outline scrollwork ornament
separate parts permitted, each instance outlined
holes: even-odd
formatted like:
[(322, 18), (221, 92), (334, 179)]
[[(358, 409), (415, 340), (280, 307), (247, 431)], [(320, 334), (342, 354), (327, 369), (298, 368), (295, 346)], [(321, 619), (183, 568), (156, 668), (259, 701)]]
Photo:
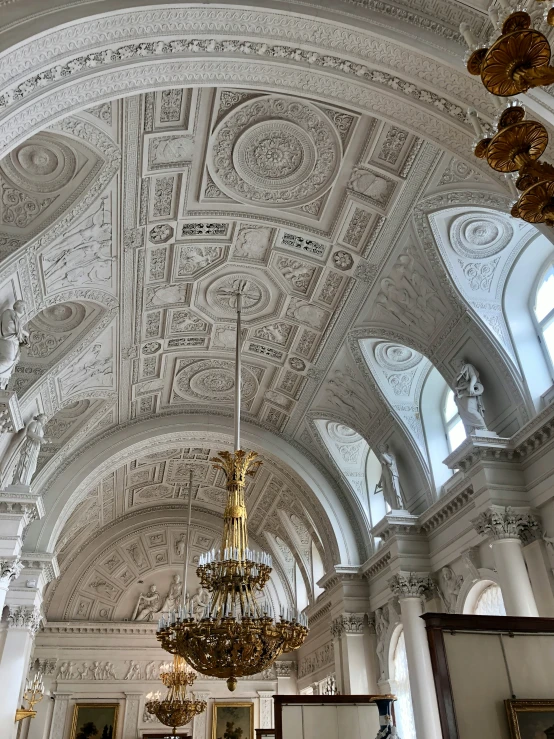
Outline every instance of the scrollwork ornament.
[(19, 557), (11, 560), (0, 560), (0, 586), (7, 586), (13, 580), (18, 578), (24, 566)]

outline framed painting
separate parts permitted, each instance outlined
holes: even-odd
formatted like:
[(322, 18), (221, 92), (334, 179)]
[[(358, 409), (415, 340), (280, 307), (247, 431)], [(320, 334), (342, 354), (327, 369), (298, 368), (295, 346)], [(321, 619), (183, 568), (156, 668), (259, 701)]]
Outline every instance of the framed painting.
[(255, 739), (254, 730), (254, 722), (253, 703), (249, 702), (238, 702), (234, 703), (226, 702), (214, 702), (213, 706), (212, 729), (212, 739)]
[(554, 700), (506, 700), (505, 704), (507, 712), (511, 739), (554, 739)]
[(100, 703), (77, 703), (74, 707), (72, 727), (70, 739), (116, 739), (119, 704), (115, 703), (106, 704)]

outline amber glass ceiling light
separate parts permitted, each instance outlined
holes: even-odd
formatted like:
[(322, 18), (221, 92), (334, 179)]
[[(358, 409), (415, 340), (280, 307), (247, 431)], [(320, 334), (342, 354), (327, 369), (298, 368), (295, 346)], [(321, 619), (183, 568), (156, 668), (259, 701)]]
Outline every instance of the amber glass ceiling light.
[(254, 474), (261, 463), (255, 452), (246, 452), (240, 449), (241, 343), (241, 314), (243, 285), (240, 285), (236, 297), (237, 320), (235, 386), (235, 452), (222, 452), (213, 460), (215, 468), (223, 471), (226, 475), (227, 499), (221, 548), (202, 555), (197, 573), (201, 583), (211, 594), (210, 601), (200, 618), (186, 605), (159, 622), (158, 637), (164, 650), (182, 657), (198, 672), (226, 680), (230, 691), (236, 690), (237, 678), (257, 674), (270, 667), (282, 653), (294, 650), (301, 646), (308, 633), (307, 618), (297, 610), (288, 609), (276, 617), (263, 594), (271, 572), (271, 557), (265, 553), (255, 552), (248, 548), (247, 515), (245, 504), (246, 476)]

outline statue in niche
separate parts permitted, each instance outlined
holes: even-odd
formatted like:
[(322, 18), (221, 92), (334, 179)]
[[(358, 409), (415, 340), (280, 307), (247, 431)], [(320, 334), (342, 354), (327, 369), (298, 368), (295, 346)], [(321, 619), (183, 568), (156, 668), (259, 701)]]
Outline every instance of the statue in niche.
[(465, 428), (467, 434), (471, 434), (477, 431), (486, 431), (487, 429), (484, 417), (485, 408), (482, 399), (484, 387), (479, 380), (479, 373), (473, 365), (461, 359), (459, 369), (454, 388), (454, 397), (459, 414)]
[(403, 510), (403, 504), (402, 492), (400, 484), (398, 470), (395, 456), (390, 450), (388, 444), (381, 444), (379, 447), (379, 460), (381, 464), (381, 477), (378, 485), (382, 489), (384, 498), (386, 502), (392, 510)]
[(448, 613), (455, 613), (459, 594), (464, 580), (463, 576), (457, 576), (450, 566), (446, 566), (441, 569), (439, 576), (439, 594), (444, 605)]
[(206, 608), (210, 602), (210, 596), (209, 592), (203, 589), (202, 586), (199, 586), (195, 595), (191, 599), (191, 607), (195, 614), (195, 618), (199, 619), (203, 617)]
[(180, 575), (174, 574), (169, 591), (160, 610), (164, 613), (174, 610), (177, 610), (181, 602), (183, 587)]
[(24, 327), (23, 318), (26, 308), (25, 303), (21, 300), (16, 300), (11, 308), (5, 309), (0, 316), (0, 390), (6, 390), (10, 378), (20, 358), (20, 346), (24, 345), (29, 346), (29, 334)]
[(36, 469), (39, 455), (42, 443), (45, 443), (44, 434), (44, 428), (47, 419), (45, 414), (38, 414), (27, 424), (23, 441), (19, 450), (19, 457), (12, 481), (12, 484), (19, 484), (29, 486)]
[(147, 594), (141, 593), (131, 619), (135, 621), (151, 621), (154, 619), (154, 615), (160, 611), (161, 597), (157, 590), (156, 584), (149, 587)]
[(175, 542), (175, 552), (178, 557), (183, 557), (185, 552), (186, 544), (186, 534), (182, 533), (179, 538)]

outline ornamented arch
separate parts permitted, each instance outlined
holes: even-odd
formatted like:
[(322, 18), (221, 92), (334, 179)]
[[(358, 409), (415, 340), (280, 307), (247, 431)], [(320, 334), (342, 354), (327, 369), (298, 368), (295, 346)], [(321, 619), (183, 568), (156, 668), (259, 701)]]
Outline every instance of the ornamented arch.
[[(465, 120), (465, 108), (478, 104), (488, 117), (494, 112), (481, 86), (463, 71), (459, 72), (416, 51), (410, 51), (382, 37), (329, 20), (279, 12), (242, 9), (180, 7), (111, 13), (72, 23), (25, 42), (4, 54), (0, 82), (0, 157), (26, 137), (81, 108), (113, 98), (153, 89), (181, 86), (233, 85), (279, 91), (331, 100), (401, 123), (416, 133), (447, 148), (462, 159), (469, 157), (472, 134)], [(186, 27), (187, 35), (167, 31)]]
[[(80, 451), (64, 464), (61, 459), (52, 467), (47, 467), (36, 477), (36, 490), (42, 490), (47, 513), (43, 520), (30, 528), (25, 548), (46, 551), (54, 551), (59, 534), (72, 511), (97, 479), (140, 454), (165, 449), (178, 445), (199, 445), (203, 442), (230, 448), (232, 436), (231, 418), (189, 416), (165, 417), (143, 422), (109, 432), (95, 440), (94, 444)], [(283, 439), (249, 424), (244, 424), (243, 436), (245, 445), (259, 450), (263, 457), (281, 469), (290, 479), (292, 485), (306, 493), (304, 503), (326, 551), (326, 567), (336, 563), (357, 564), (363, 559), (365, 547), (347, 517), (344, 503), (325, 477), (306, 458)], [(182, 426), (186, 418), (186, 431)]]

